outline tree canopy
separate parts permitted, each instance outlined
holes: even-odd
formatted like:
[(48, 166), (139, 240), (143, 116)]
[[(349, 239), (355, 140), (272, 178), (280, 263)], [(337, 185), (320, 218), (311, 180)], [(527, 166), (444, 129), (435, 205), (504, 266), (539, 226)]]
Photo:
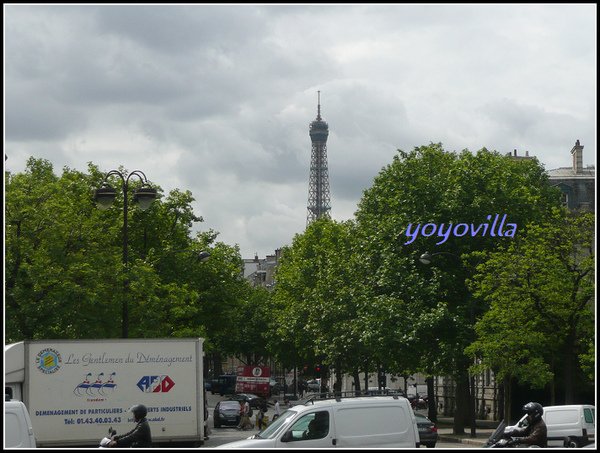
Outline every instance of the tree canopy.
[[(123, 266), (123, 193), (119, 194), (114, 206), (106, 211), (96, 209), (92, 192), (101, 185), (105, 175), (90, 162), (87, 173), (65, 168), (60, 176), (55, 175), (51, 164), (47, 160), (30, 158), (24, 172), (16, 174), (5, 173), (6, 271), (6, 328), (5, 341), (9, 343), (25, 339), (113, 338), (121, 335), (121, 304), (124, 297), (129, 301), (130, 337), (206, 337), (206, 350), (237, 354), (238, 348), (229, 340), (236, 331), (235, 318), (246, 301), (252, 298), (252, 290), (242, 277), (242, 262), (238, 247), (216, 241), (218, 232), (206, 231), (192, 235), (191, 229), (194, 223), (203, 220), (194, 214), (191, 205), (194, 199), (189, 191), (173, 190), (166, 196), (157, 185), (158, 198), (146, 212), (130, 206), (128, 228), (128, 268)], [(196, 258), (200, 250), (210, 252), (210, 260), (202, 263)], [(125, 291), (124, 278), (130, 282)]]

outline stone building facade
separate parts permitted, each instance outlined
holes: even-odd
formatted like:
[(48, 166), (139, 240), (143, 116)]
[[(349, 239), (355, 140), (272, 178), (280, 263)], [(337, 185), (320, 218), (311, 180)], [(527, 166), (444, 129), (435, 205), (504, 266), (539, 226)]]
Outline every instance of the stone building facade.
[(571, 151), (572, 159), (572, 165), (569, 167), (562, 167), (548, 171), (548, 175), (551, 182), (560, 189), (563, 195), (563, 202), (570, 210), (580, 210), (595, 211), (595, 167), (591, 166), (583, 167), (583, 150), (584, 146), (577, 140)]

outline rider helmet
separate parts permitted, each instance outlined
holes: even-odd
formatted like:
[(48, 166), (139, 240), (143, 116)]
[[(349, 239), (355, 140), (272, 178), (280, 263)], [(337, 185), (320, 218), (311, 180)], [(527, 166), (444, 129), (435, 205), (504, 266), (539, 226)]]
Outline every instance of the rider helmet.
[(536, 402), (530, 402), (523, 406), (522, 410), (530, 416), (531, 416), (533, 422), (536, 422), (542, 418), (543, 413), (543, 409), (542, 405)]
[(136, 404), (131, 407), (130, 410), (134, 415), (136, 421), (142, 420), (147, 414), (147, 409), (145, 405), (141, 404)]

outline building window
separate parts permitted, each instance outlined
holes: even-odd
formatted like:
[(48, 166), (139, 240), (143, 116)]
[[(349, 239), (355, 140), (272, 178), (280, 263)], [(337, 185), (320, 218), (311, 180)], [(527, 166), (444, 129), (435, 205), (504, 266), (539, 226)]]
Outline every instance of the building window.
[(568, 207), (569, 205), (569, 198), (568, 193), (564, 192), (562, 192), (561, 198), (561, 202), (563, 206)]

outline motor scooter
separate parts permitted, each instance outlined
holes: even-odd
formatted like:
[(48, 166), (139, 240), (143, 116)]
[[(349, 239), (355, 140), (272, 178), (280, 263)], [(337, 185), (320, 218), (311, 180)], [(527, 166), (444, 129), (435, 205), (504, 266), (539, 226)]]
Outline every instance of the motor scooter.
[(117, 434), (116, 430), (112, 429), (112, 427), (110, 427), (108, 431), (108, 435), (101, 439), (99, 447), (102, 448), (108, 448), (108, 446), (113, 439), (116, 434)]

